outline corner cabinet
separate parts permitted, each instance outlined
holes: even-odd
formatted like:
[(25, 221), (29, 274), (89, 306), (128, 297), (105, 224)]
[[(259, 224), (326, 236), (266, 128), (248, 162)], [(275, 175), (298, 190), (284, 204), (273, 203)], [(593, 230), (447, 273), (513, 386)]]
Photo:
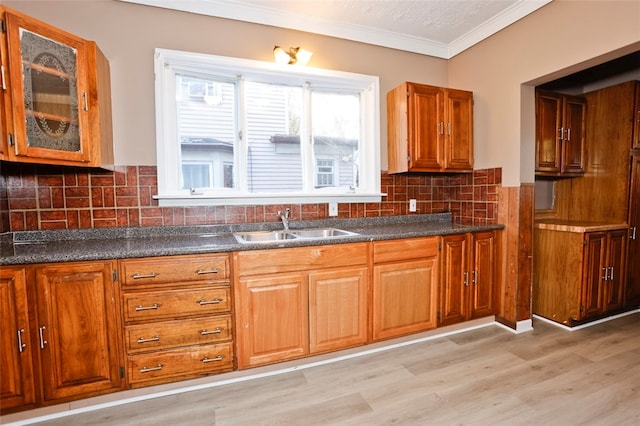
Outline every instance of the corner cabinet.
[(113, 165), (113, 158), (109, 64), (95, 43), (80, 38), (40, 21), (7, 8), (0, 7), (0, 18), (6, 31), (3, 35), (1, 48), (3, 73), (2, 148), (0, 154), (6, 160), (10, 161), (94, 167), (108, 167)]
[(365, 344), (367, 340), (368, 250), (367, 242), (309, 247), (277, 248), (266, 250), (253, 250), (234, 253), (237, 333), (238, 365), (240, 369), (298, 358), (303, 356)]
[(406, 82), (387, 93), (388, 159), (388, 173), (419, 172), (473, 172), (473, 92), (457, 90)]
[(443, 237), (442, 260), (442, 271), (440, 287), (440, 302), (438, 314), (438, 326), (453, 324), (471, 319), (495, 314), (496, 304), (497, 264), (496, 260), (497, 246), (497, 235), (495, 231), (453, 235)]
[(568, 222), (542, 221), (535, 224), (534, 249), (535, 264), (533, 296), (533, 312), (545, 318), (571, 326), (587, 320), (594, 319), (623, 309), (624, 287), (626, 280), (626, 251), (628, 235), (628, 228), (626, 224), (602, 224), (583, 222)]
[(541, 176), (580, 176), (584, 174), (585, 166), (586, 101), (583, 97), (564, 95), (552, 92), (538, 90), (536, 94), (536, 141), (535, 174)]
[(438, 282), (440, 237), (430, 237), (373, 242), (373, 271), (372, 340), (375, 341), (423, 331), (436, 327), (437, 293)]

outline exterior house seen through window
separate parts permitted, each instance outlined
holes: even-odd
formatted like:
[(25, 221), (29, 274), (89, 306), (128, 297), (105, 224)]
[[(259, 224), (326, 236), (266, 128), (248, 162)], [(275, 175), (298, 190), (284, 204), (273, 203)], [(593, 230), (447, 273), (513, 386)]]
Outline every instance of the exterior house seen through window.
[(156, 104), (159, 200), (161, 205), (267, 204), (276, 202), (363, 201), (380, 201), (379, 130), (379, 94), (378, 77), (239, 59), (156, 49)]

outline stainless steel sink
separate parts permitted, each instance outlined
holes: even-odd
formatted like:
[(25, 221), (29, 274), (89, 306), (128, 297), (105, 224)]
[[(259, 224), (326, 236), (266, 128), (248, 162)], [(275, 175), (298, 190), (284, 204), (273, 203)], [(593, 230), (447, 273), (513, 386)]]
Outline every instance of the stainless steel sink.
[(356, 233), (348, 231), (335, 228), (321, 228), (317, 229), (312, 229), (290, 230), (289, 232), (299, 237), (299, 238), (318, 239), (346, 236), (357, 235)]
[(285, 240), (289, 240), (296, 239), (297, 237), (288, 232), (281, 230), (276, 230), (274, 231), (260, 231), (242, 232), (238, 232), (234, 233), (235, 238), (241, 243), (253, 243), (276, 242)]
[(331, 238), (358, 235), (357, 233), (352, 232), (335, 228), (316, 228), (312, 229), (302, 229), (283, 231), (285, 230), (261, 231), (235, 232), (234, 236), (239, 243), (263, 243), (288, 241), (299, 239), (312, 239), (319, 240)]

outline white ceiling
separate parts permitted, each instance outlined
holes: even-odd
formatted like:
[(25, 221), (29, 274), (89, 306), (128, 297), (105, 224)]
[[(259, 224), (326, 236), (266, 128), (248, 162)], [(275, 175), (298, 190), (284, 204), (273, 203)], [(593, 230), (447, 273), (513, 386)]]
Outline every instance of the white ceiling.
[(413, 52), (448, 59), (454, 56), (552, 1), (548, 0), (120, 0), (136, 3), (286, 28), (330, 36)]

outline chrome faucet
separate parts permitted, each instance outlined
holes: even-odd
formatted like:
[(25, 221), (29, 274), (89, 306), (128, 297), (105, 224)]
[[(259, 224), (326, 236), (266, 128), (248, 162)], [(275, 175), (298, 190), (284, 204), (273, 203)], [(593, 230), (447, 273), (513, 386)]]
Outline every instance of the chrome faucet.
[(290, 208), (286, 208), (284, 212), (284, 213), (281, 211), (277, 211), (277, 215), (279, 216), (282, 221), (284, 228), (285, 232), (289, 230), (289, 220)]

